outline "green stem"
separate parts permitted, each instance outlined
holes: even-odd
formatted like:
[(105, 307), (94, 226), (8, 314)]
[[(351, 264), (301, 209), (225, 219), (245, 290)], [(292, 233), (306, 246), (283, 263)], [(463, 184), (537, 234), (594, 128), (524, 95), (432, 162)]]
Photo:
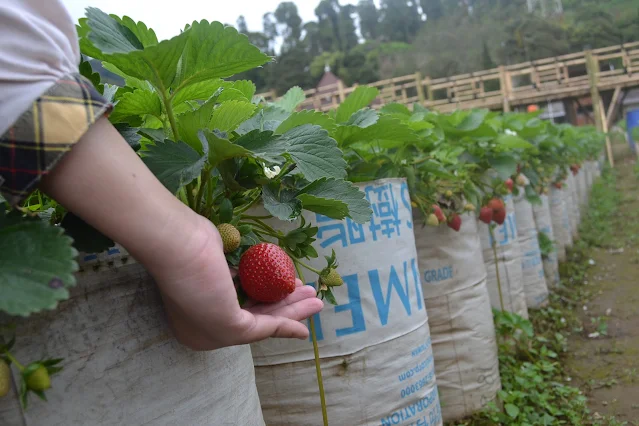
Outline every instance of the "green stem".
[(195, 188), (193, 184), (191, 183), (187, 185), (186, 184), (185, 191), (188, 202), (189, 207), (194, 210), (195, 210), (195, 201), (193, 193)]
[(496, 245), (496, 241), (492, 227), (488, 224), (490, 234), (492, 241), (492, 246), (495, 262), (496, 276), (501, 308), (502, 312), (506, 311), (505, 310), (502, 288), (501, 283), (499, 269), (499, 261), (497, 253)]
[[(329, 426), (328, 420), (327, 409), (322, 375), (320, 362), (319, 351), (314, 321), (314, 316), (311, 316), (309, 320), (310, 324), (310, 332), (312, 340), (314, 354), (314, 358), (318, 383), (323, 421), (323, 426)], [(301, 280), (304, 284), (304, 277), (302, 271), (298, 266), (302, 262), (297, 261), (293, 263)]]
[(234, 209), (234, 214), (239, 214), (243, 213), (251, 208), (260, 198), (260, 193), (258, 192), (256, 197), (249, 203), (244, 206), (240, 207), (241, 208)]
[(316, 269), (304, 263), (298, 259), (297, 261), (299, 264), (300, 265), (314, 273), (318, 275), (318, 276), (321, 275), (322, 271)]
[(5, 353), (7, 357), (12, 363), (16, 365), (17, 368), (21, 371), (25, 370), (24, 369), (24, 365), (23, 367), (8, 350), (5, 350)]
[(273, 216), (272, 215), (264, 216), (258, 216), (242, 215), (241, 218), (243, 219), (256, 220), (265, 219), (265, 220), (273, 218)]
[(253, 232), (260, 236), (263, 234), (266, 235), (279, 239), (281, 237), (277, 235), (261, 229), (254, 229)]
[(204, 189), (208, 186), (212, 169), (209, 168), (204, 171), (202, 175), (199, 189), (196, 197), (195, 204), (196, 208), (195, 210), (198, 214), (201, 208), (202, 200), (204, 197)]

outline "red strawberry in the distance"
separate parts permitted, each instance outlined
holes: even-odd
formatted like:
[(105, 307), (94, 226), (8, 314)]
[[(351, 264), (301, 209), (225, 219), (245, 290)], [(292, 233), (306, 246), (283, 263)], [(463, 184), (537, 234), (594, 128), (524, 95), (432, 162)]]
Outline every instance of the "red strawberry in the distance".
[(458, 214), (454, 213), (455, 214), (452, 214), (450, 219), (448, 223), (448, 227), (458, 232), (461, 228), (462, 220), (460, 216)]
[(489, 202), (487, 206), (490, 208), (494, 211), (500, 209), (505, 209), (505, 206), (504, 201), (498, 198), (494, 198), (489, 201)]
[(479, 216), (479, 220), (487, 224), (490, 224), (493, 218), (493, 209), (487, 206), (481, 208)]
[(437, 218), (440, 223), (442, 223), (446, 221), (446, 218), (441, 209), (437, 204), (432, 204), (433, 212)]
[(259, 243), (246, 251), (242, 256), (239, 263), (239, 275), (242, 288), (251, 299), (266, 303), (274, 303), (284, 299), (296, 289), (296, 279), (294, 263), (284, 250), (275, 244), (267, 243)]
[(493, 211), (493, 221), (500, 225), (502, 225), (505, 221), (506, 216), (506, 212), (505, 208), (501, 208)]
[(555, 184), (554, 182), (554, 187), (558, 189), (562, 189), (562, 185), (563, 186), (561, 182), (556, 182)]
[(505, 183), (506, 186), (510, 193), (511, 192), (512, 192), (514, 185), (514, 183), (512, 179), (510, 178), (506, 180)]

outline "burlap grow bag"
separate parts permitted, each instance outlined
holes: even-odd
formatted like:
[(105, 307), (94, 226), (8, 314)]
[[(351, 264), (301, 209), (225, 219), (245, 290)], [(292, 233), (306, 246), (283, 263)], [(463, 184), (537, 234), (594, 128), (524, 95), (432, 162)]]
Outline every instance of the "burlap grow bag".
[[(365, 225), (359, 225), (349, 220), (339, 221), (316, 215), (308, 215), (306, 219), (319, 228), (315, 246), (321, 257), (308, 263), (319, 269), (325, 266), (324, 256), (335, 250), (345, 284), (334, 291), (339, 306), (327, 304), (315, 318), (329, 421), (331, 425), (358, 426), (404, 425), (442, 425), (442, 420), (436, 384), (431, 341), (418, 266), (409, 193), (404, 179), (387, 179), (359, 185), (373, 206), (373, 219)], [(300, 341), (271, 339), (252, 345), (258, 389), (266, 422), (270, 426), (316, 426), (322, 423), (320, 400), (315, 371), (313, 349), (311, 341)], [(306, 278), (309, 283), (316, 278), (310, 274)]]
[(580, 216), (579, 199), (578, 195), (577, 180), (569, 170), (568, 175), (566, 193), (566, 207), (570, 218), (573, 241), (576, 241), (579, 237), (578, 230), (581, 218)]
[(497, 348), (490, 301), (486, 286), (486, 273), (482, 257), (475, 216), (464, 215), (460, 232), (455, 232), (446, 226), (432, 227), (416, 226), (415, 233), (425, 301), (429, 316), (438, 387), (440, 394), (443, 417), (445, 421), (457, 420), (479, 410), (495, 398), (501, 386), (498, 367)]
[(5, 426), (167, 425), (264, 426), (255, 382), (250, 347), (245, 345), (208, 352), (191, 351), (175, 341), (166, 324), (160, 296), (150, 276), (121, 250), (113, 249), (106, 253), (83, 256), (80, 262), (85, 270), (78, 273), (78, 285), (72, 290), (70, 300), (61, 303), (56, 311), (40, 314), (25, 320), (17, 320), (19, 341), (14, 348), (18, 359), (31, 360), (41, 356), (62, 357), (64, 369), (52, 379), (52, 389), (46, 392), (48, 404), (32, 397), (26, 412), (21, 410), (15, 394), (0, 399), (0, 425)]
[(538, 238), (538, 234), (534, 218), (533, 207), (524, 195), (524, 191), (521, 187), (519, 194), (515, 199), (515, 216), (517, 227), (517, 237), (520, 247), (523, 278), (527, 307), (535, 309), (540, 308), (547, 305), (549, 294), (544, 272), (544, 270)]
[[(528, 314), (523, 279), (521, 252), (517, 236), (517, 227), (513, 197), (509, 195), (505, 199), (507, 214), (504, 224), (496, 227), (493, 231), (495, 237), (502, 297), (505, 311), (516, 313), (524, 318), (528, 318)], [(487, 278), (487, 285), (492, 307), (501, 310), (501, 300), (497, 277), (494, 254), (492, 245), (493, 241), (489, 230), (489, 226), (482, 222), (478, 222), (478, 228)]]
[[(558, 236), (559, 235), (560, 219), (557, 223), (557, 233), (554, 232), (555, 226), (554, 219), (551, 213), (551, 205), (549, 195), (540, 194), (541, 204), (533, 204), (533, 211), (537, 233), (543, 233), (547, 236), (549, 240), (553, 242), (554, 249), (547, 257), (543, 259), (543, 266), (547, 284), (550, 286), (558, 285), (560, 279), (558, 265), (558, 254), (560, 250), (561, 243)], [(565, 246), (563, 246), (563, 257), (565, 260)]]

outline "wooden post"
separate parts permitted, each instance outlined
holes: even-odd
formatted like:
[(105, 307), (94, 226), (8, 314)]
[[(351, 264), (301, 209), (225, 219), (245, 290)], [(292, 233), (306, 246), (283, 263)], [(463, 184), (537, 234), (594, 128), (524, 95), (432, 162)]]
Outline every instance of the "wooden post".
[(276, 93), (275, 89), (271, 89), (269, 93), (270, 93), (270, 97), (271, 97), (270, 101), (273, 102), (277, 100), (277, 91)]
[(419, 100), (419, 104), (424, 105), (425, 101), (425, 97), (422, 82), (423, 81), (422, 76), (420, 72), (416, 72), (415, 76), (417, 95)]
[(341, 104), (345, 99), (344, 85), (341, 79), (340, 78), (337, 82), (337, 87), (338, 91), (339, 101), (338, 103)]
[(431, 83), (431, 79), (430, 77), (426, 77), (426, 81), (427, 95), (428, 101), (432, 102), (434, 99), (433, 90), (432, 92)]
[(504, 65), (499, 67), (500, 77), (500, 88), (502, 97), (503, 107), (503, 112), (511, 112), (509, 99), (510, 91), (510, 86), (509, 82), (510, 76), (507, 72)]
[[(593, 56), (592, 51), (589, 50), (585, 52), (586, 60), (586, 64), (589, 80), (594, 116), (597, 129), (607, 134), (607, 124), (605, 111), (598, 87), (598, 79), (599, 69), (598, 60)], [(611, 142), (609, 136), (606, 134), (606, 145), (608, 160), (611, 167), (614, 167), (614, 160), (612, 154)]]
[(619, 102), (619, 98), (621, 93), (621, 86), (617, 86), (614, 91), (610, 106), (606, 114), (606, 121), (608, 129), (612, 126), (612, 121), (617, 111), (618, 106)]

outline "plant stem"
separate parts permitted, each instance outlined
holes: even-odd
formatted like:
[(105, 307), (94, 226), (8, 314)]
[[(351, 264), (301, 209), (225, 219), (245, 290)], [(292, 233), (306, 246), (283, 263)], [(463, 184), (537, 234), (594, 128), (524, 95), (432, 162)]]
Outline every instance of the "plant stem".
[(264, 216), (258, 216), (242, 215), (242, 219), (256, 220), (265, 219), (265, 220), (273, 218), (273, 216), (272, 215)]
[(204, 171), (202, 175), (199, 189), (196, 198), (195, 203), (196, 208), (195, 210), (198, 214), (201, 207), (202, 200), (204, 196), (204, 189), (208, 186), (212, 169), (209, 168)]
[(502, 312), (506, 311), (505, 310), (501, 283), (499, 269), (499, 261), (497, 253), (496, 245), (496, 241), (492, 227), (488, 224), (490, 234), (492, 241), (492, 246), (495, 262), (496, 274), (498, 289), (500, 300), (500, 304)]
[[(310, 333), (312, 340), (314, 354), (314, 358), (318, 383), (323, 421), (323, 426), (329, 426), (323, 381), (320, 362), (319, 352), (314, 321), (314, 316), (311, 316), (309, 320), (310, 324)], [(296, 261), (294, 264), (298, 274), (304, 284), (304, 277), (302, 271), (299, 267), (300, 262)]]
[(16, 365), (17, 368), (21, 371), (25, 370), (24, 369), (24, 366), (21, 365), (8, 350), (5, 350), (5, 353), (7, 357), (12, 363)]
[(262, 229), (254, 229), (253, 232), (259, 235), (263, 235), (262, 234), (270, 236), (274, 238), (278, 238), (279, 240), (279, 236)]
[(307, 265), (299, 260), (297, 260), (298, 263), (305, 268), (318, 275), (318, 276), (321, 275), (322, 271), (316, 269), (308, 265)]

